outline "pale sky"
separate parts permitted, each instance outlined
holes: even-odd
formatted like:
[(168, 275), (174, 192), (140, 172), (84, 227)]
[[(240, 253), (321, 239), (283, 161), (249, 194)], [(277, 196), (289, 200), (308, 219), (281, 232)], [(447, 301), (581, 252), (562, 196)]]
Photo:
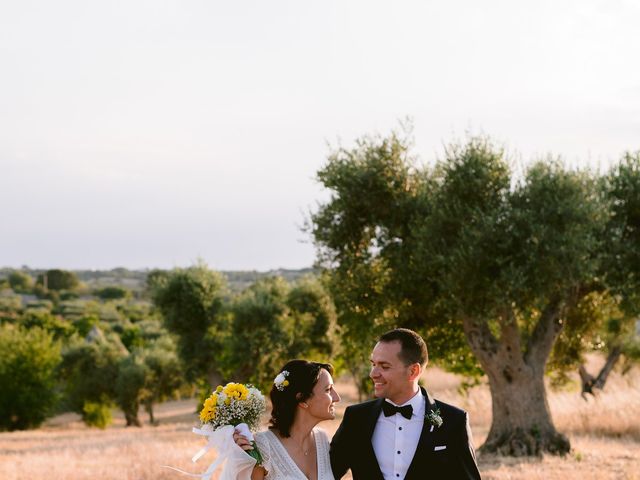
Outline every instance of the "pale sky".
[(316, 255), (307, 235), (299, 230), (308, 211), (327, 196), (313, 178), (338, 140), (348, 147), (361, 134), (387, 133), (406, 117), (413, 117), (416, 152), (426, 164), (441, 155), (443, 145), (470, 132), (488, 134), (525, 160), (550, 153), (564, 157), (570, 164), (605, 168), (626, 150), (640, 150), (640, 3), (635, 0), (533, 0), (361, 1), (75, 0), (0, 0), (0, 266), (52, 268), (183, 267), (201, 258), (218, 270), (310, 267)]

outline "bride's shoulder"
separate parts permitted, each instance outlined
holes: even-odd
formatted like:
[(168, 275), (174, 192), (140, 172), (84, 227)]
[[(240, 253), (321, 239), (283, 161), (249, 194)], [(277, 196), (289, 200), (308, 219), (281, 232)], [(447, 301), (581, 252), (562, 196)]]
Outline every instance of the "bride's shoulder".
[(271, 441), (274, 435), (273, 434), (270, 430), (265, 430), (254, 433), (254, 437), (257, 442), (267, 442)]
[(271, 430), (267, 429), (267, 430), (260, 431), (254, 434), (254, 437), (259, 448), (266, 448), (273, 449), (278, 447), (276, 445), (279, 441), (275, 433)]
[(315, 428), (314, 426), (314, 433), (320, 438), (328, 441), (329, 438), (328, 435), (325, 430), (321, 428), (316, 426)]

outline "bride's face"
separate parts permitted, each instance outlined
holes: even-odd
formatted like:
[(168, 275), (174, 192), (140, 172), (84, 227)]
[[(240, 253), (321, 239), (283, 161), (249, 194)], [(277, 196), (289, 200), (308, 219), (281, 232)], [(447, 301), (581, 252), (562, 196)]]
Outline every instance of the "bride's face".
[(340, 397), (334, 389), (334, 385), (332, 377), (326, 369), (321, 369), (318, 380), (312, 391), (312, 396), (305, 402), (308, 406), (307, 412), (320, 420), (335, 419), (335, 403), (340, 402)]

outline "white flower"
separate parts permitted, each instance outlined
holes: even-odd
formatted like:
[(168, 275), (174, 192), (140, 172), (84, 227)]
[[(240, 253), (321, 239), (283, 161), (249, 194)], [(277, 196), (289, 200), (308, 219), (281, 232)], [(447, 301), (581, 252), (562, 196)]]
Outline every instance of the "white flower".
[(289, 372), (285, 370), (281, 372), (275, 377), (274, 382), (275, 387), (280, 391), (283, 391), (285, 387), (287, 387), (289, 384), (288, 380), (285, 378), (289, 376)]
[(249, 390), (249, 397), (255, 397), (259, 399), (263, 399), (264, 398), (262, 394), (258, 389), (254, 387), (250, 387)]
[(222, 392), (218, 394), (217, 403), (220, 406), (224, 404), (226, 399), (227, 399), (227, 395), (223, 392)]

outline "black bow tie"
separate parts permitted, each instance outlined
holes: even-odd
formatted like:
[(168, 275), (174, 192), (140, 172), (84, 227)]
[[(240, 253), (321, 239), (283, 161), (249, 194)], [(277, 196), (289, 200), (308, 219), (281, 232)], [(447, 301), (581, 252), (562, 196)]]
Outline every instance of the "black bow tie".
[(411, 418), (413, 411), (412, 405), (407, 405), (400, 407), (394, 405), (384, 400), (382, 407), (385, 417), (391, 416), (397, 413), (399, 413), (407, 419)]

